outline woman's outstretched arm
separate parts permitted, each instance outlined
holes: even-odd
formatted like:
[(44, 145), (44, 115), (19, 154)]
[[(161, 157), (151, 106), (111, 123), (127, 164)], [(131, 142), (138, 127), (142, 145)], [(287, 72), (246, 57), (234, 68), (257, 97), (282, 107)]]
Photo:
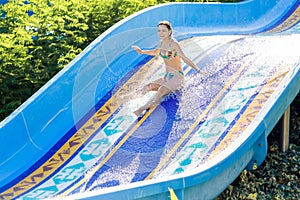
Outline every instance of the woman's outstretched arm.
[(151, 50), (142, 50), (140, 47), (136, 46), (132, 46), (133, 49), (136, 50), (137, 53), (140, 54), (145, 54), (155, 56), (158, 54), (159, 49), (158, 48)]
[(174, 42), (174, 46), (173, 46), (175, 50), (176, 51), (177, 51), (183, 61), (188, 65), (193, 68), (197, 71), (199, 72), (200, 70), (197, 65), (194, 64), (185, 54), (178, 43), (179, 42)]

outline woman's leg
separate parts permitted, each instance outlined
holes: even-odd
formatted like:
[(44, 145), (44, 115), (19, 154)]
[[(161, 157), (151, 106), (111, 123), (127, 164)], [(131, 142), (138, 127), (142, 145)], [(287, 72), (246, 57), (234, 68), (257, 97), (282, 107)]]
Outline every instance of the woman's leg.
[(158, 90), (161, 85), (157, 83), (153, 82), (154, 83), (150, 83), (146, 85), (140, 89), (136, 90), (134, 93), (135, 97), (140, 97), (146, 94), (151, 91), (158, 91)]
[(172, 92), (173, 91), (168, 88), (164, 86), (161, 86), (157, 91), (157, 93), (156, 93), (154, 98), (149, 101), (144, 105), (140, 107), (140, 108), (135, 111), (134, 110), (134, 114), (137, 116), (140, 116), (143, 112), (144, 111), (151, 108), (152, 107), (159, 104), (163, 97)]
[(141, 97), (151, 91), (157, 91), (163, 82), (163, 80), (160, 80), (159, 78), (159, 80), (149, 83), (141, 88), (140, 89), (136, 89), (135, 91), (128, 94), (127, 94), (120, 96), (119, 101), (119, 102), (124, 103), (135, 98), (137, 98)]
[(148, 109), (154, 106), (155, 105), (159, 104), (163, 97), (184, 87), (184, 77), (180, 74), (178, 74), (166, 81), (158, 88), (157, 93), (154, 98), (141, 107), (135, 111), (134, 112), (136, 116), (140, 116), (143, 112), (143, 111)]

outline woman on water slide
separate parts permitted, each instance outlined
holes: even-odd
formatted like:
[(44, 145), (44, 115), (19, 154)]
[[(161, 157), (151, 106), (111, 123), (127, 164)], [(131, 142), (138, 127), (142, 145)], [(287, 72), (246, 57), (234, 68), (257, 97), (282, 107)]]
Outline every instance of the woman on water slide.
[(173, 30), (170, 22), (166, 21), (162, 21), (157, 25), (158, 31), (158, 35), (161, 39), (156, 49), (150, 50), (143, 50), (136, 46), (131, 46), (137, 53), (141, 54), (145, 54), (155, 56), (160, 56), (164, 59), (166, 69), (166, 73), (164, 77), (149, 83), (143, 87), (143, 88), (136, 92), (136, 95), (143, 95), (151, 91), (157, 91), (155, 97), (135, 111), (134, 112), (136, 116), (140, 116), (145, 111), (158, 104), (159, 104), (163, 97), (182, 88), (183, 88), (185, 82), (184, 75), (181, 63), (181, 59), (188, 65), (195, 69), (197, 72), (199, 69), (190, 59), (186, 57), (180, 46), (178, 42), (172, 38), (172, 34)]

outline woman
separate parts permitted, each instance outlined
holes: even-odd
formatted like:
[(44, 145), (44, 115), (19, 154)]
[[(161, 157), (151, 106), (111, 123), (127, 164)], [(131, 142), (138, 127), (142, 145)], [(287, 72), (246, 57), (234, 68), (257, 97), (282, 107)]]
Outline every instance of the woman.
[(145, 54), (155, 56), (160, 56), (164, 59), (166, 69), (166, 73), (164, 77), (157, 80), (148, 84), (141, 89), (138, 93), (141, 95), (143, 95), (150, 91), (158, 91), (153, 99), (142, 106), (134, 112), (136, 116), (140, 116), (143, 112), (149, 109), (155, 105), (159, 104), (163, 97), (182, 88), (184, 85), (184, 75), (181, 63), (181, 59), (188, 65), (198, 71), (199, 69), (190, 59), (186, 57), (179, 44), (179, 43), (172, 38), (172, 32), (173, 32), (171, 24), (167, 21), (162, 21), (157, 25), (158, 31), (158, 36), (162, 39), (158, 44), (158, 48), (151, 50), (142, 50), (137, 46), (131, 46), (137, 53), (141, 54)]

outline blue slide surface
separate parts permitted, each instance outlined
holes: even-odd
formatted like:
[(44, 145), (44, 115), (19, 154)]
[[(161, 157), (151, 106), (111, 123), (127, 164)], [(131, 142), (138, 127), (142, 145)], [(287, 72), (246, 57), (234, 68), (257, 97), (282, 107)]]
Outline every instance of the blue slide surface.
[[(300, 90), (300, 55), (298, 51), (300, 44), (300, 0), (247, 0), (239, 3), (177, 3), (163, 4), (145, 9), (130, 16), (116, 24), (101, 35), (68, 65), (0, 124), (0, 199), (43, 199), (50, 198), (75, 199), (169, 199), (170, 194), (168, 188), (172, 188), (179, 199), (214, 199), (245, 169), (252, 169), (262, 163), (267, 153), (267, 136)], [(183, 63), (186, 85), (182, 90), (168, 96), (157, 107), (150, 109), (142, 118), (137, 118), (132, 112), (139, 106), (153, 97), (154, 93), (122, 103), (122, 96), (130, 93), (143, 85), (164, 75), (163, 61), (159, 58), (137, 54), (130, 46), (137, 45), (145, 49), (155, 48), (159, 40), (156, 24), (162, 20), (168, 20), (173, 24), (174, 36), (180, 43), (185, 52), (201, 69), (201, 73), (197, 73)]]

